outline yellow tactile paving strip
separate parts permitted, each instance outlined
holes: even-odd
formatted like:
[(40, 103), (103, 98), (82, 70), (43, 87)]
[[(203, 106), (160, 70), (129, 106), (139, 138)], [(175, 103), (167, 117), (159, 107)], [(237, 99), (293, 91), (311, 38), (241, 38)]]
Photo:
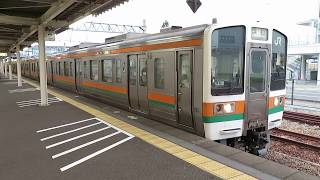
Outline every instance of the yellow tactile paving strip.
[[(130, 133), (148, 143), (160, 149), (165, 151), (170, 154), (187, 162), (207, 172), (223, 179), (242, 180), (252, 180), (257, 178), (248, 175), (240, 171), (227, 166), (223, 164), (208, 158), (192, 151), (153, 134), (146, 131), (138, 128), (120, 120), (108, 115), (101, 111), (95, 109), (87, 105), (83, 104), (68, 97), (48, 89), (48, 93), (49, 93), (78, 108), (92, 115), (109, 123)], [(40, 87), (34, 83), (24, 79), (24, 81), (35, 87)]]

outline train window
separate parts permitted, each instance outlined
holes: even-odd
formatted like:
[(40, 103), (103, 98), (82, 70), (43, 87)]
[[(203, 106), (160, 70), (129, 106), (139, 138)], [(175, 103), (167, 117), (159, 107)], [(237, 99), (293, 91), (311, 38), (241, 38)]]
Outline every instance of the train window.
[(271, 74), (271, 79), (270, 90), (278, 90), (285, 89), (286, 71), (287, 51), (286, 46), (287, 48), (287, 40), (285, 36), (279, 32), (274, 30), (273, 32), (272, 43), (272, 55)]
[(69, 76), (69, 66), (68, 62), (64, 62), (64, 76)]
[(245, 26), (233, 26), (235, 27), (230, 27), (214, 30), (212, 34), (211, 45), (211, 93), (213, 96), (217, 96), (235, 94), (240, 94), (244, 92), (243, 84), (244, 74), (243, 76), (245, 49)]
[(116, 60), (116, 81), (117, 83), (121, 83), (122, 81), (122, 68), (121, 63), (122, 65), (122, 60)]
[(139, 61), (139, 85), (142, 86), (146, 86), (147, 84), (147, 59), (145, 58), (140, 58)]
[(98, 61), (92, 60), (90, 60), (90, 79), (93, 80), (98, 80)]
[(259, 92), (263, 92), (265, 91), (265, 87), (266, 67), (266, 52), (264, 51), (252, 51), (251, 54), (251, 59), (250, 78), (250, 92), (252, 93)]
[(154, 77), (155, 83), (154, 81), (155, 87), (155, 88), (160, 89), (164, 89), (164, 76), (165, 78), (164, 74), (165, 70), (164, 72), (164, 59), (162, 58), (155, 58), (154, 61), (154, 73), (155, 79)]
[(102, 74), (103, 74), (102, 80), (106, 82), (112, 82), (113, 80), (113, 69), (112, 71), (113, 67), (112, 69), (113, 65), (113, 61), (111, 60), (103, 60), (102, 63), (102, 72), (103, 70)]
[(69, 75), (72, 76), (73, 76), (74, 70), (73, 66), (73, 62), (69, 62), (70, 67), (70, 71)]

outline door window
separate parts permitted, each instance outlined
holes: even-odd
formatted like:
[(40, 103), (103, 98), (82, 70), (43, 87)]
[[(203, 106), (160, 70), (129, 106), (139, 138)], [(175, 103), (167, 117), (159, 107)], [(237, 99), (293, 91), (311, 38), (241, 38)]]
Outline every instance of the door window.
[(154, 65), (155, 81), (155, 88), (160, 89), (164, 89), (164, 79), (165, 81), (164, 74), (164, 59), (160, 58), (155, 58), (154, 61)]
[(130, 59), (129, 63), (130, 77), (129, 76), (130, 80), (130, 85), (136, 85), (137, 73), (137, 66), (136, 59)]
[(146, 86), (147, 84), (147, 59), (145, 58), (141, 58), (143, 59), (139, 59), (139, 85), (142, 86)]
[(73, 62), (68, 63), (70, 64), (70, 71), (69, 75), (72, 76), (73, 76), (73, 71), (74, 73), (73, 66)]
[(64, 62), (64, 76), (69, 76), (69, 66), (68, 62)]
[(180, 57), (179, 72), (181, 73), (180, 76), (180, 86), (183, 88), (189, 88), (190, 86), (191, 75), (190, 68), (190, 58), (188, 54), (181, 54)]
[(263, 92), (265, 91), (266, 75), (266, 52), (264, 51), (252, 51), (251, 54), (251, 62), (250, 81), (250, 92), (252, 93), (259, 92)]
[(98, 78), (98, 61), (91, 60), (90, 63), (90, 79), (92, 80), (96, 80), (97, 82)]
[(61, 64), (61, 62), (59, 62), (59, 75), (62, 76), (63, 74), (62, 75), (63, 71), (63, 68)]
[(88, 70), (87, 63), (85, 60), (83, 63), (83, 75), (84, 79), (88, 79), (88, 71), (87, 68)]
[(121, 83), (122, 81), (122, 69), (123, 71), (121, 64), (123, 63), (121, 61), (123, 60), (116, 60), (116, 81), (117, 83)]

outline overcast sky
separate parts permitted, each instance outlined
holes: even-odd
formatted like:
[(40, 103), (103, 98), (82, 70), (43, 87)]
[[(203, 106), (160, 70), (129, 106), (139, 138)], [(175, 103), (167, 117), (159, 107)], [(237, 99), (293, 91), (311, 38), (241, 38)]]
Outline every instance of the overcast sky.
[[(115, 8), (96, 17), (89, 16), (77, 22), (78, 23), (89, 22), (89, 21), (119, 24), (142, 25), (143, 19), (146, 19), (148, 33), (154, 33), (158, 32), (162, 24), (167, 19), (170, 25), (176, 25), (185, 27), (207, 23), (211, 23), (212, 18), (217, 18), (219, 22), (238, 22), (259, 21), (268, 23), (290, 35), (295, 33), (300, 34), (305, 32), (298, 28), (297, 28), (295, 24), (312, 18), (318, 18), (319, 14), (319, 4), (318, 0), (201, 0), (202, 5), (195, 14), (193, 13), (186, 3), (186, 0), (130, 0), (130, 1)], [(56, 40), (61, 41), (61, 40), (73, 42), (86, 41), (103, 42), (105, 37), (110, 35), (99, 33), (73, 32), (68, 31), (56, 36)]]

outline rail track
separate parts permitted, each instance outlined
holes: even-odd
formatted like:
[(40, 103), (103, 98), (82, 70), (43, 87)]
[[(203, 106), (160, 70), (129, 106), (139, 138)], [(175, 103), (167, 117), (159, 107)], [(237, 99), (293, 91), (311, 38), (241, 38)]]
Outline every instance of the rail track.
[(303, 134), (298, 133), (281, 129), (276, 128), (272, 130), (271, 138), (274, 139), (284, 142), (286, 142), (294, 144), (304, 148), (306, 148), (320, 152), (320, 138)]
[(320, 116), (312, 115), (308, 114), (300, 113), (289, 111), (284, 111), (283, 118), (292, 121), (306, 123), (311, 125), (315, 125), (320, 126)]

